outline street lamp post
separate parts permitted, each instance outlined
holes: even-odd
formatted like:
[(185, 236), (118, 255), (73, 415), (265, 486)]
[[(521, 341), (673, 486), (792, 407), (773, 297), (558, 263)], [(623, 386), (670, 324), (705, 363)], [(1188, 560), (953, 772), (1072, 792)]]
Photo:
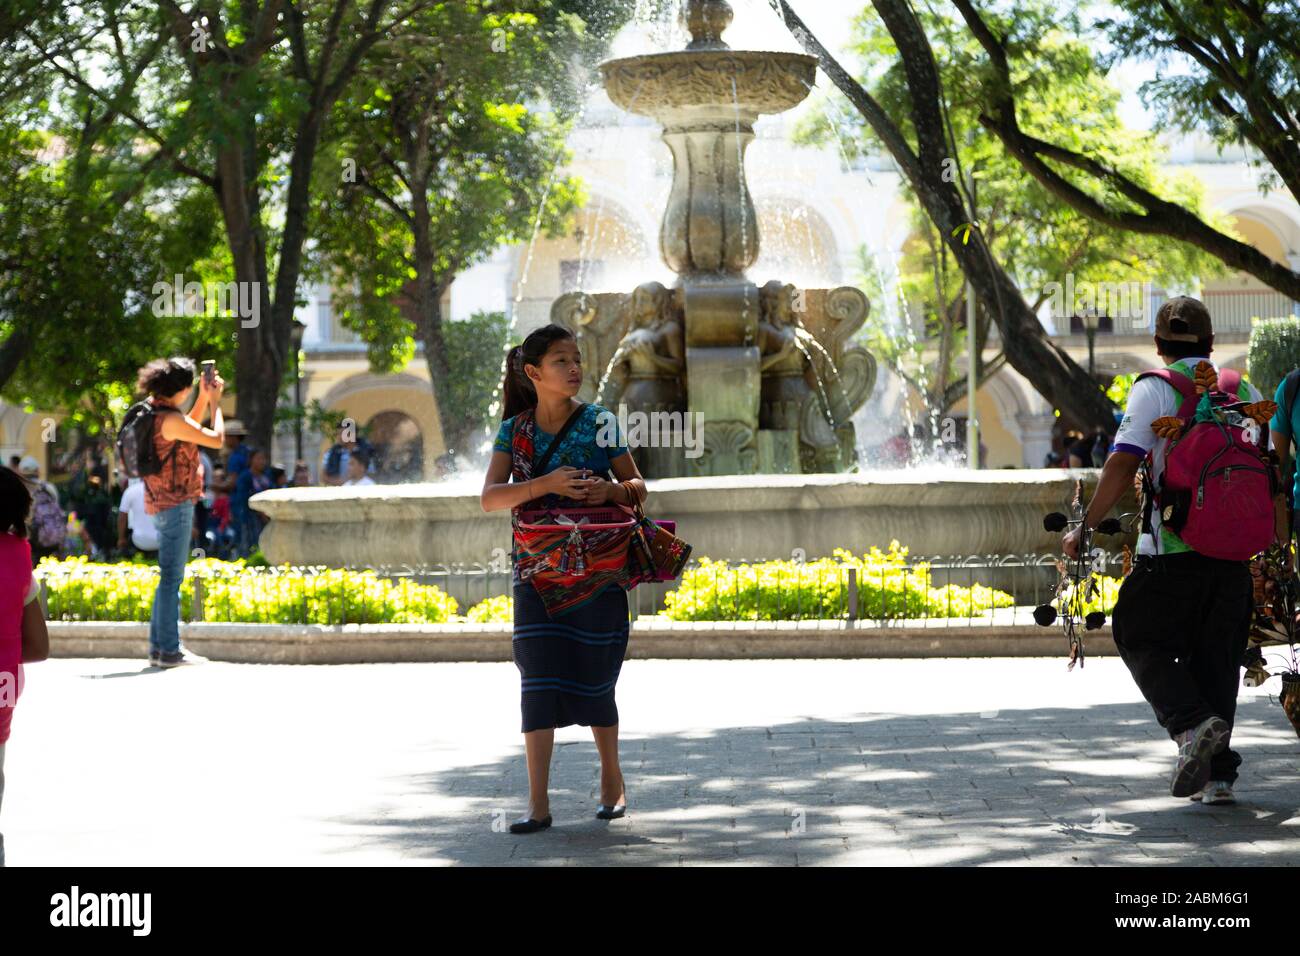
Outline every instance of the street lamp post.
[(1100, 320), (1099, 312), (1095, 309), (1087, 309), (1080, 316), (1084, 325), (1088, 348), (1088, 369), (1090, 377), (1095, 378), (1095, 342)]
[(302, 381), (301, 356), (302, 341), (306, 328), (306, 324), (295, 318), (292, 323), (291, 334), (291, 345), (293, 352), (294, 398), (296, 411), (295, 420), (295, 463), (303, 459), (303, 417), (301, 385)]
[[(968, 468), (976, 470), (980, 468), (979, 453), (979, 423), (977, 409), (978, 373), (978, 347), (976, 331), (977, 319), (977, 303), (973, 284), (967, 276), (965, 287), (967, 352), (967, 460)], [(975, 193), (976, 187), (975, 170), (972, 166), (968, 173), (968, 189), (972, 211), (972, 229), (975, 223)]]

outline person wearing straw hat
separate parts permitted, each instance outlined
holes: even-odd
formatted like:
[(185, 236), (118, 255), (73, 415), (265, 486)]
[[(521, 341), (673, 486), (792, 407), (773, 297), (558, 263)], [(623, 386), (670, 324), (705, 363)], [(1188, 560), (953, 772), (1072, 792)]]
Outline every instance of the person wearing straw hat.
[(226, 477), (226, 486), (220, 489), (228, 493), (234, 491), (235, 484), (242, 473), (248, 469), (253, 449), (245, 441), (248, 434), (247, 428), (240, 419), (232, 418), (226, 422), (226, 436), (224, 444), (225, 459), (224, 466)]

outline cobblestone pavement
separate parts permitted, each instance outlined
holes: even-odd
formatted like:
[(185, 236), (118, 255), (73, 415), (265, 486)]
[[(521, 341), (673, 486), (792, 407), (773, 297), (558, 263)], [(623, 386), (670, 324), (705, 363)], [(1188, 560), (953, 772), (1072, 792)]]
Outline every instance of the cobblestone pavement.
[(1082, 672), (1067, 673), (1063, 660), (629, 661), (618, 686), (629, 816), (609, 823), (597, 821), (598, 767), (589, 730), (575, 726), (558, 731), (552, 778), (553, 829), (524, 837), (502, 832), (527, 806), (516, 669), (510, 664), (435, 664), (293, 667), (210, 663), (163, 673), (126, 660), (55, 660), (31, 667), (9, 746), (2, 816), (9, 865), (514, 864), (1258, 865), (1300, 863), (1300, 742), (1267, 692), (1243, 690), (1235, 744), (1245, 757), (1237, 807), (1209, 808), (1167, 795), (1173, 750), (1117, 658), (1092, 658)]

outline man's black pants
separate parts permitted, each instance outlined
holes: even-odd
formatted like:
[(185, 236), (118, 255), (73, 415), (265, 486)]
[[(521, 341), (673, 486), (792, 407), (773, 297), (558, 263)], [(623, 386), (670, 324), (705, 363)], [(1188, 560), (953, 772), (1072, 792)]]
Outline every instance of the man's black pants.
[[(1247, 562), (1216, 560), (1191, 551), (1149, 558), (1140, 556), (1122, 586), (1111, 618), (1116, 646), (1160, 724), (1173, 737), (1212, 716), (1219, 716), (1232, 725), (1235, 714), (1241, 664), (1248, 640), (1254, 600), (1252, 580)], [(1212, 759), (1211, 780), (1235, 781), (1242, 757), (1229, 747)]]

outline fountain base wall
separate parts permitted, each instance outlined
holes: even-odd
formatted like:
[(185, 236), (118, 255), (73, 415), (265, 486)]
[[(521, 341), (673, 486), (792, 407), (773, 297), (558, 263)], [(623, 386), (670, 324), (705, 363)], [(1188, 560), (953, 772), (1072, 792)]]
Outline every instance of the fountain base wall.
[[(1043, 531), (1042, 520), (1047, 512), (1067, 510), (1076, 477), (1083, 476), (1090, 490), (1098, 472), (1051, 469), (969, 473), (926, 469), (835, 475), (762, 475), (651, 480), (647, 515), (677, 520), (679, 534), (693, 545), (693, 556), (735, 560), (787, 559), (798, 551), (811, 560), (845, 547), (857, 554), (897, 539), (915, 557), (1059, 553), (1060, 534)], [(262, 533), (262, 549), (273, 563), (338, 566), (481, 565), (508, 559), (511, 540), (509, 512), (483, 513), (477, 492), (460, 485), (419, 484), (354, 488), (283, 489), (255, 495), (251, 506), (273, 519)], [(1115, 552), (1133, 536), (1099, 539), (1099, 546)]]

